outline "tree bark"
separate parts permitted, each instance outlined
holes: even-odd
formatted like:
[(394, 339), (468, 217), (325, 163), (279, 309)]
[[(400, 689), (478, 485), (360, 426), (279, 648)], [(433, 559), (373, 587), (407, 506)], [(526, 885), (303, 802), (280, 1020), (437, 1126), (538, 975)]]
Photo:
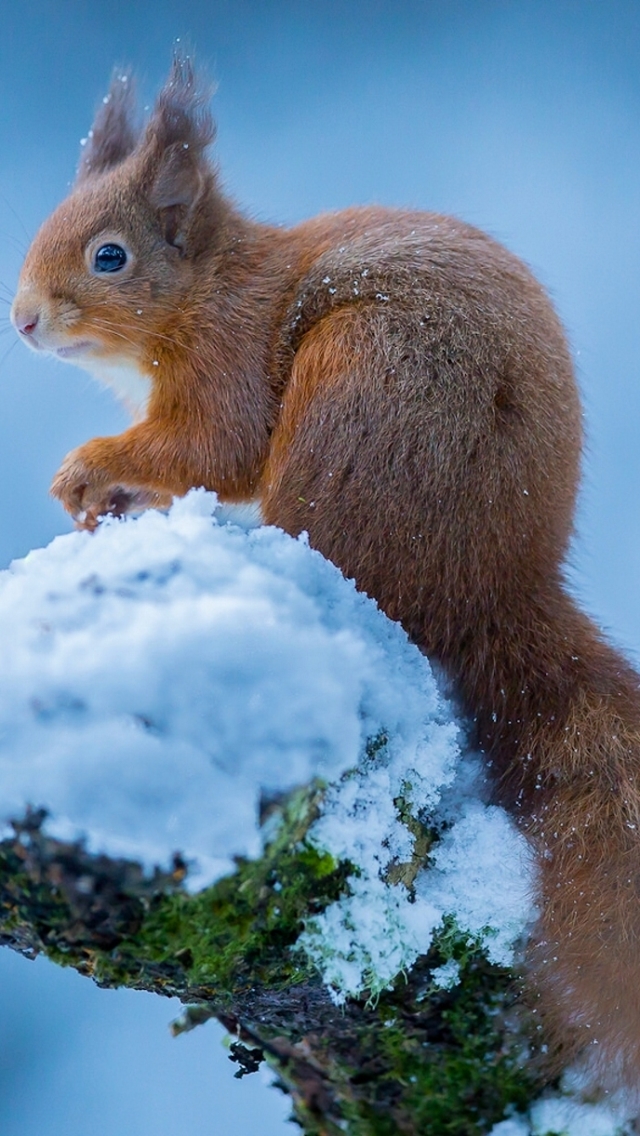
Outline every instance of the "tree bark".
[[(231, 1058), (238, 1066), (236, 1077), (252, 1072), (266, 1059), (292, 1099), (295, 1116), (307, 1136), (476, 1136), (486, 1133), (512, 1109), (525, 1109), (542, 1088), (543, 1076), (531, 1044), (531, 1020), (521, 1000), (518, 975), (490, 964), (480, 948), (450, 922), (442, 926), (427, 954), (376, 999), (350, 999), (340, 1007), (296, 942), (305, 922), (347, 891), (350, 865), (338, 864), (304, 840), (316, 810), (317, 796), (311, 791), (283, 804), (278, 834), (259, 861), (239, 861), (236, 873), (194, 896), (184, 889), (185, 865), (177, 857), (171, 871), (146, 875), (138, 864), (91, 854), (79, 843), (65, 843), (47, 836), (45, 813), (32, 813), (14, 824), (15, 836), (0, 843), (0, 942), (31, 957), (41, 951), (60, 964), (71, 965), (103, 986), (127, 986), (181, 998), (188, 1007), (174, 1028), (177, 1033), (216, 1016), (232, 1035)], [(432, 969), (454, 958), (460, 966), (461, 981), (449, 990), (438, 989), (431, 978)]]

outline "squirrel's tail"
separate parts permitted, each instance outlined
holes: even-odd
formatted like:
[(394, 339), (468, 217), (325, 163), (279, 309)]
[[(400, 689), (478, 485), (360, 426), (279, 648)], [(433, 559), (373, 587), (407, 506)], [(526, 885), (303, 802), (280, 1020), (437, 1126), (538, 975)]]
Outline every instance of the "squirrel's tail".
[(495, 777), (496, 795), (516, 816), (536, 849), (540, 872), (539, 919), (530, 953), (534, 1008), (562, 1067), (586, 1046), (602, 1083), (640, 1085), (640, 678), (622, 655), (609, 646), (561, 588), (537, 608), (527, 604), (526, 627), (520, 619), (506, 632), (494, 638), (469, 666), (461, 682)]
[(606, 669), (617, 671), (616, 688), (603, 691), (603, 658), (574, 703), (559, 740), (559, 761), (545, 770), (544, 776), (556, 782), (552, 794), (541, 789), (542, 802), (531, 804), (527, 827), (540, 853), (541, 913), (531, 959), (542, 1022), (552, 1039), (572, 1040), (576, 1049), (589, 1048), (591, 1059), (606, 1083), (640, 1084), (640, 694), (638, 678), (615, 652), (610, 651)]

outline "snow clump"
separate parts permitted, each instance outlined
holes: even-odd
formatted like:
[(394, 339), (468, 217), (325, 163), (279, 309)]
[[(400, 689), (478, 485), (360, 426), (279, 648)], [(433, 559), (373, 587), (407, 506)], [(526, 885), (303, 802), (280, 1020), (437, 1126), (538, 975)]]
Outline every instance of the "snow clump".
[[(444, 914), (454, 915), (459, 928), (485, 940), (489, 958), (506, 964), (531, 915), (532, 867), (526, 844), (502, 810), (482, 804), (476, 766), (460, 756), (460, 728), (425, 659), (404, 633), (318, 553), (275, 528), (226, 523), (214, 495), (194, 490), (165, 514), (151, 510), (135, 520), (105, 520), (96, 533), (66, 534), (0, 573), (0, 630), (5, 647), (0, 657), (0, 823), (23, 815), (28, 806), (47, 809), (46, 832), (63, 840), (84, 838), (89, 851), (137, 860), (148, 869), (169, 864), (177, 851), (192, 864), (187, 886), (196, 891), (234, 870), (235, 857), (260, 857), (265, 839), (259, 823), (260, 801), (319, 779), (329, 785), (322, 813), (309, 834), (314, 843), (356, 866), (350, 893), (308, 926), (302, 941), (337, 996), (383, 987), (425, 951)], [(412, 861), (415, 837), (404, 822), (410, 814), (444, 829), (426, 867), (414, 873), (412, 889), (389, 881), (389, 867)], [(443, 968), (442, 985), (456, 982), (454, 970)]]
[(489, 1136), (630, 1136), (637, 1131), (635, 1120), (637, 1112), (637, 1103), (623, 1093), (611, 1093), (601, 1099), (589, 1099), (592, 1082), (588, 1068), (572, 1067), (563, 1074), (558, 1092), (546, 1093), (531, 1105), (526, 1114), (515, 1114), (493, 1126)]

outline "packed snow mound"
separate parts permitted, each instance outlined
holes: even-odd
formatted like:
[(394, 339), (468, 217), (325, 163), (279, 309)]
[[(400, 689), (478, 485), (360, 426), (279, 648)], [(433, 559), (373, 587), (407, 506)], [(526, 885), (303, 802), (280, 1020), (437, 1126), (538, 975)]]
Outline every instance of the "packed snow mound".
[[(401, 630), (306, 542), (274, 528), (222, 523), (213, 495), (195, 490), (165, 514), (151, 510), (135, 520), (105, 520), (95, 534), (76, 533), (60, 537), (0, 575), (0, 822), (23, 815), (27, 806), (47, 809), (46, 832), (62, 839), (84, 838), (90, 851), (136, 859), (147, 868), (167, 866), (176, 851), (193, 864), (188, 884), (195, 890), (234, 870), (234, 857), (259, 857), (265, 837), (259, 826), (259, 802), (319, 778), (332, 787), (311, 838), (340, 858), (347, 858), (361, 869), (351, 895), (308, 930), (307, 947), (336, 989), (355, 993), (375, 972), (383, 985), (427, 948), (432, 930), (447, 910), (475, 935), (490, 926), (496, 961), (504, 961), (530, 914), (531, 869), (525, 845), (501, 810), (484, 807), (469, 788), (469, 764), (460, 761), (459, 728), (426, 660)], [(414, 839), (396, 807), (399, 799), (416, 815), (437, 815), (448, 827), (429, 871), (420, 873), (413, 893), (384, 879), (389, 863), (411, 859)], [(462, 896), (465, 866), (476, 863), (472, 895)]]

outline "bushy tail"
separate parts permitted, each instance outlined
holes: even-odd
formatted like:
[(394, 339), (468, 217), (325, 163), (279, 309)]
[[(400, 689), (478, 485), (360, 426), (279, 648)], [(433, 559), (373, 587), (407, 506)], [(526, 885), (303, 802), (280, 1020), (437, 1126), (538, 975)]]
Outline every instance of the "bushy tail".
[(640, 1084), (640, 679), (621, 656), (603, 643), (589, 623), (576, 613), (578, 636), (569, 661), (575, 664), (571, 696), (558, 714), (550, 713), (547, 705), (538, 716), (536, 745), (531, 751), (532, 778), (526, 794), (526, 828), (539, 853), (541, 880), (541, 915), (531, 954), (531, 962), (538, 1013), (564, 1063), (585, 1046), (602, 1083), (623, 1083), (632, 1089)]

